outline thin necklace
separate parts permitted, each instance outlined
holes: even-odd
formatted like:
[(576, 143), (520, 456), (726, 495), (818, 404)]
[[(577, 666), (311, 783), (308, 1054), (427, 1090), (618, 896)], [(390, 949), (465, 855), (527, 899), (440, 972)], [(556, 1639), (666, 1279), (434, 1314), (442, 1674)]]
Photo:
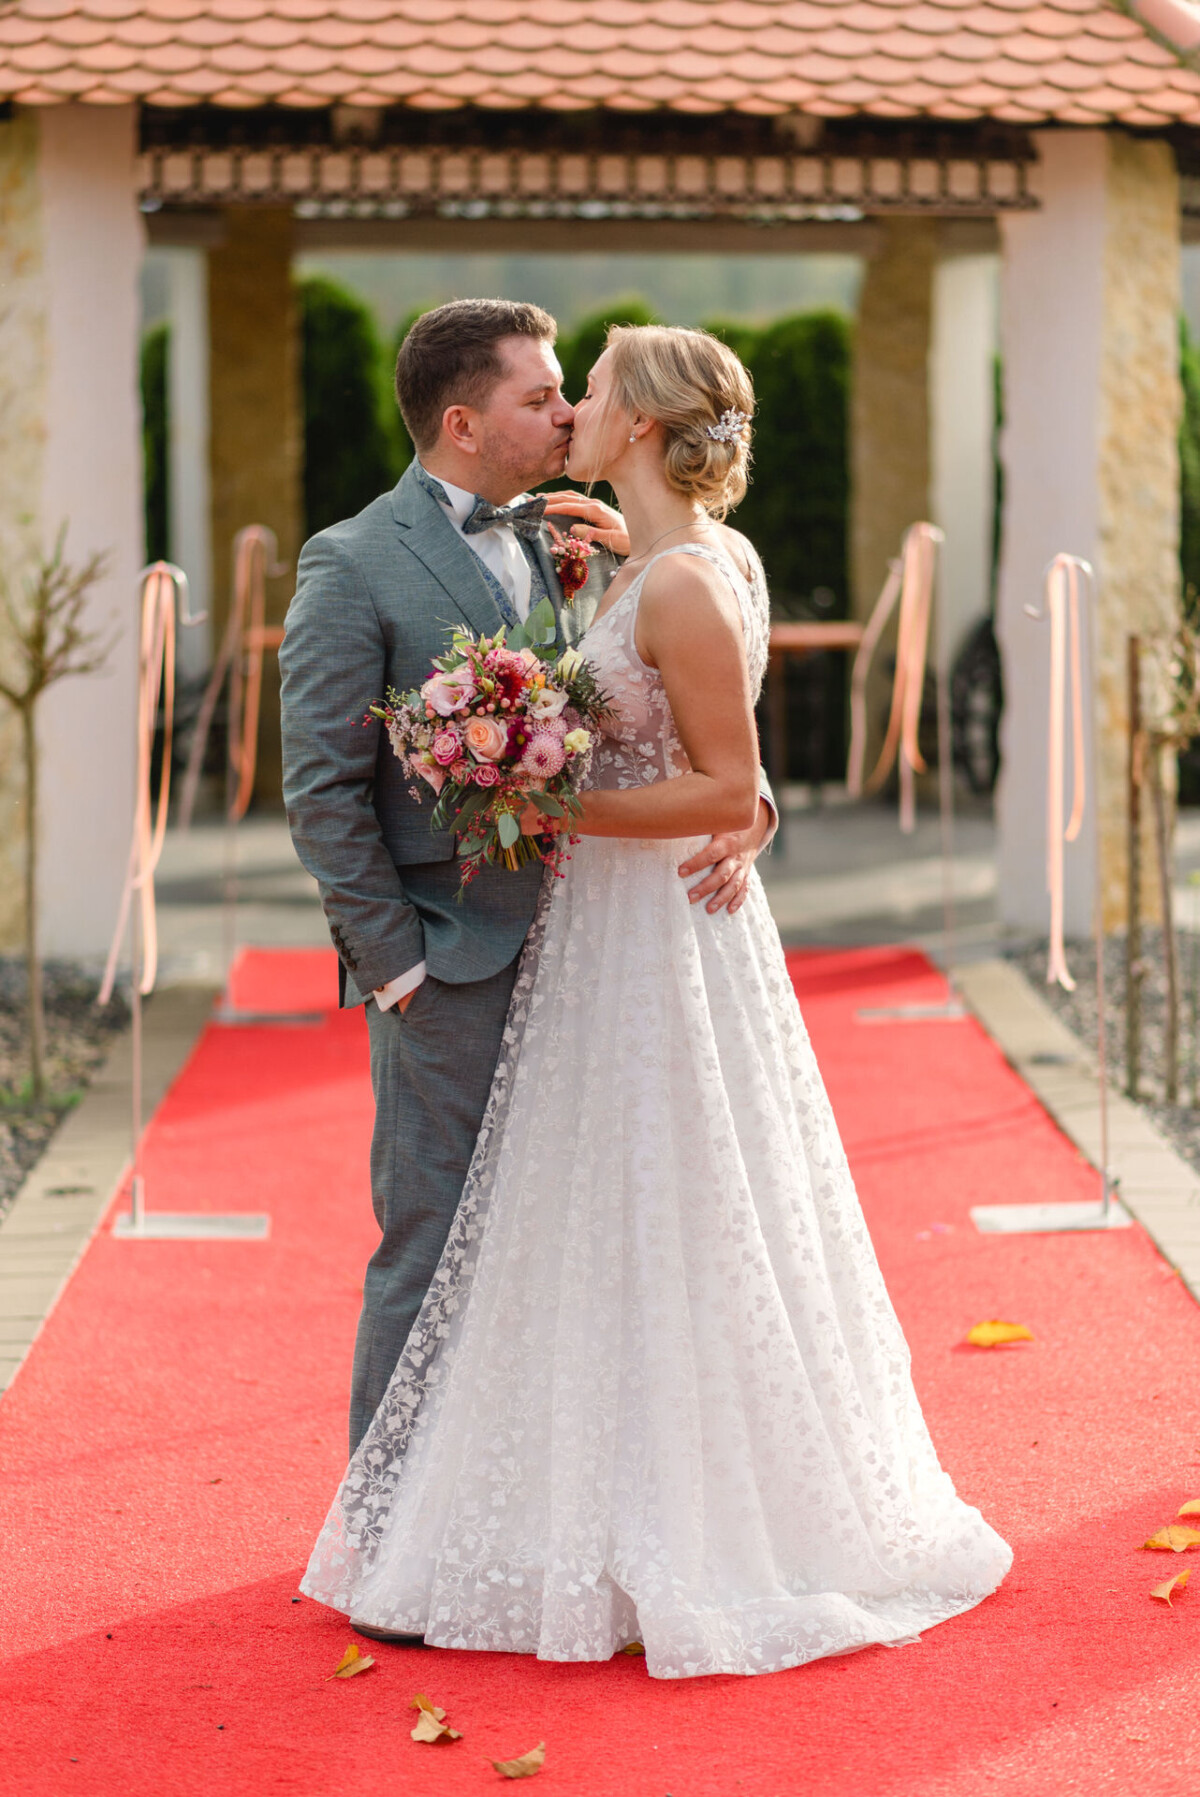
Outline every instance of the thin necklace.
[(687, 525), (673, 527), (657, 536), (648, 546), (635, 557), (630, 557), (630, 561), (644, 559), (657, 544), (669, 535), (688, 529), (711, 529), (711, 522), (704, 523), (694, 521)]

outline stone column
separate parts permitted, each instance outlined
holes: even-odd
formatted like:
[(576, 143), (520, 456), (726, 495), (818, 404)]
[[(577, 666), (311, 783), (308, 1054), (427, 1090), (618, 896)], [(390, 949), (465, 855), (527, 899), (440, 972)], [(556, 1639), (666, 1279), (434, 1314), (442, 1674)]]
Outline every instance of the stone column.
[[(138, 385), (139, 277), (142, 237), (135, 182), (136, 121), (133, 108), (66, 105), (22, 112), (0, 125), (0, 240), (4, 301), (0, 314), (0, 461), (5, 469), (3, 519), (5, 573), (18, 583), (31, 555), (49, 549), (65, 524), (67, 558), (76, 564), (95, 551), (107, 552), (109, 572), (90, 597), (85, 628), (121, 632), (104, 674), (66, 681), (52, 688), (40, 712), (41, 780), (42, 937), (45, 954), (89, 958), (105, 952), (115, 920), (132, 819), (136, 651), (136, 576), (142, 560), (141, 425)], [(5, 735), (2, 759), (0, 944), (15, 947), (21, 916), (9, 897), (19, 848), (12, 782), (13, 761)]]
[[(852, 616), (865, 621), (875, 604), (908, 525), (930, 515), (929, 405), (929, 354), (937, 221), (901, 216), (880, 221), (882, 245), (867, 263), (854, 335), (850, 415), (851, 442), (849, 557)], [(895, 644), (895, 619), (874, 658), (867, 688), (868, 727), (865, 766), (869, 773), (879, 750), (889, 708), (891, 681), (886, 664)]]
[(1040, 211), (1004, 216), (1001, 313), (1006, 419), (1002, 446), (1006, 483), (998, 627), (1005, 668), (1006, 701), (997, 810), (1000, 909), (1007, 923), (1044, 931), (1048, 918), (1045, 886), (1046, 630), (1024, 616), (1024, 605), (1039, 602), (1044, 565), (1060, 550), (1091, 560), (1098, 578), (1096, 695), (1099, 766), (1085, 835), (1068, 854), (1067, 925), (1078, 936), (1090, 929), (1095, 900), (1094, 827), (1100, 818), (1103, 911), (1106, 927), (1117, 926), (1125, 910), (1126, 635), (1170, 630), (1179, 611), (1179, 194), (1173, 153), (1166, 143), (1096, 130), (1038, 133)]
[(854, 339), (851, 410), (850, 573), (854, 616), (865, 617), (875, 602), (907, 526), (930, 515), (929, 421), (929, 353), (937, 222), (923, 218), (897, 217), (881, 221), (882, 250), (867, 263)]
[[(213, 637), (219, 643), (230, 604), (232, 540), (239, 529), (256, 522), (275, 530), (288, 574), (269, 583), (268, 622), (282, 622), (294, 584), (294, 568), (302, 541), (302, 449), (297, 318), (291, 274), (292, 220), (287, 210), (243, 208), (227, 212), (224, 242), (209, 252), (210, 381)], [(278, 802), (281, 784), (277, 657), (269, 653), (265, 663), (256, 796), (260, 802)]]

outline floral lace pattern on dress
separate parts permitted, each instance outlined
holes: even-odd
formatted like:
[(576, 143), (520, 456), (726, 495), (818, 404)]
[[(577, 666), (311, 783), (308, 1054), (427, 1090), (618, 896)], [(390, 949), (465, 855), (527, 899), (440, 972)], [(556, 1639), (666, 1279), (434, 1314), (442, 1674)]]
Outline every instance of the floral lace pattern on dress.
[[(761, 885), (753, 874), (747, 902), (734, 917), (689, 904), (677, 872), (681, 843), (585, 838), (562, 881), (548, 881), (521, 964), (499, 1065), (465, 1190), (439, 1269), (381, 1407), (339, 1490), (301, 1586), (309, 1595), (364, 1620), (451, 1647), (520, 1651), (558, 1660), (603, 1659), (636, 1637), (653, 1676), (767, 1672), (874, 1643), (898, 1644), (982, 1600), (1005, 1576), (1012, 1554), (941, 1470), (911, 1383), (908, 1350), (884, 1286)], [(636, 656), (637, 581), (584, 639), (619, 713), (595, 758), (596, 780), (607, 786), (642, 784), (687, 770), (660, 677)], [(752, 679), (760, 681), (767, 656), (767, 600), (760, 571), (747, 583), (720, 555), (708, 552), (739, 593)]]

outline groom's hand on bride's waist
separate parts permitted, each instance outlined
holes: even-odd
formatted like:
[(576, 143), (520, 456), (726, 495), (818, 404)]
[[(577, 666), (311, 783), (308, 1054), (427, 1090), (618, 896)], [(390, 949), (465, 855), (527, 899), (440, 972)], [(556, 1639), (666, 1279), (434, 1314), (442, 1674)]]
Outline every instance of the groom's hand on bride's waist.
[(701, 849), (681, 864), (678, 871), (681, 878), (688, 879), (704, 874), (689, 891), (689, 900), (692, 904), (707, 901), (706, 908), (712, 914), (726, 907), (732, 915), (744, 904), (748, 880), (756, 858), (773, 832), (776, 820), (771, 807), (760, 797), (756, 821), (747, 831), (725, 832), (715, 836)]

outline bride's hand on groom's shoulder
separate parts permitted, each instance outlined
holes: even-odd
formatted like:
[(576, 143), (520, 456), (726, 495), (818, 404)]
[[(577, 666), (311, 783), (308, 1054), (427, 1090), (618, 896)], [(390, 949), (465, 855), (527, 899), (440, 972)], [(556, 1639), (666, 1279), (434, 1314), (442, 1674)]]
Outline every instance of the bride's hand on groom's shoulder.
[(546, 512), (547, 517), (569, 517), (584, 521), (574, 527), (574, 533), (609, 550), (618, 557), (628, 557), (630, 549), (628, 534), (624, 519), (620, 512), (598, 499), (571, 490), (564, 490), (547, 495)]
[(748, 880), (756, 859), (772, 832), (775, 819), (770, 807), (760, 798), (757, 818), (746, 831), (721, 833), (711, 838), (705, 846), (681, 864), (678, 871), (681, 878), (688, 879), (707, 872), (689, 891), (689, 902), (696, 903), (707, 901), (706, 909), (712, 914), (726, 907), (732, 916), (745, 901)]

